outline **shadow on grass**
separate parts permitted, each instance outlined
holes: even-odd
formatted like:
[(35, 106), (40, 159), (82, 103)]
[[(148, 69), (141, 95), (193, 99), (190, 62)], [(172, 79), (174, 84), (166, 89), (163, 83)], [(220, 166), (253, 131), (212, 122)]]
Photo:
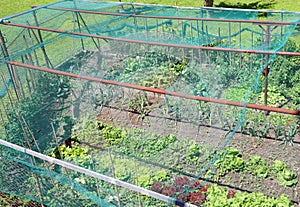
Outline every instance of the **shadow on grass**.
[(267, 2), (265, 2), (262, 0), (257, 0), (259, 1), (255, 1), (247, 3), (242, 3), (240, 2), (236, 3), (224, 2), (223, 1), (218, 4), (215, 4), (216, 7), (231, 8), (248, 9), (268, 9), (272, 7), (276, 2), (275, 0), (271, 0)]

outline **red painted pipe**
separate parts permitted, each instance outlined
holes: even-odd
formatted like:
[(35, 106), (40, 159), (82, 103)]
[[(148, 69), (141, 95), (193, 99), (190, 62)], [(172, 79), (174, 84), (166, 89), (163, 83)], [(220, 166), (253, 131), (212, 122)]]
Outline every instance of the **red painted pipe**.
[(204, 46), (185, 45), (181, 44), (173, 44), (157, 42), (153, 42), (142, 40), (137, 40), (122, 38), (116, 38), (107, 36), (91, 34), (86, 34), (78, 32), (69, 31), (52, 29), (53, 28), (48, 28), (36, 26), (27, 25), (14, 23), (7, 22), (3, 22), (4, 25), (13, 26), (31, 29), (35, 29), (39, 30), (52, 32), (80, 36), (96, 38), (104, 39), (109, 40), (120, 41), (134, 43), (153, 45), (172, 47), (176, 47), (192, 49), (197, 49), (208, 50), (217, 51), (234, 52), (247, 53), (264, 54), (273, 55), (273, 54), (289, 56), (300, 56), (300, 52), (283, 52), (277, 51), (277, 52), (258, 50), (235, 49), (229, 48), (208, 47)]
[(240, 102), (236, 102), (232, 101), (213, 98), (211, 98), (200, 96), (196, 96), (174, 92), (170, 92), (163, 89), (159, 89), (155, 88), (141, 86), (133, 84), (124, 83), (115, 81), (92, 77), (79, 75), (67, 72), (36, 66), (26, 64), (13, 61), (3, 61), (5, 62), (12, 65), (28, 68), (42, 71), (55, 74), (68, 76), (71, 77), (88, 80), (102, 83), (106, 84), (115, 85), (123, 87), (146, 91), (160, 94), (167, 95), (189, 99), (202, 101), (215, 103), (219, 104), (236, 106), (241, 107), (246, 107), (252, 109), (256, 109), (266, 111), (281, 113), (293, 115), (300, 115), (300, 111), (298, 110), (292, 110), (274, 107), (260, 105), (254, 104), (245, 104)]

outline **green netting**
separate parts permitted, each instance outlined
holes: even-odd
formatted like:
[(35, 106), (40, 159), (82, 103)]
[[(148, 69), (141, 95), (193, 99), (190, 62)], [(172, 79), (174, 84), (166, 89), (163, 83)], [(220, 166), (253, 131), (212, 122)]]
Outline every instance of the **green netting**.
[[(229, 146), (233, 136), (251, 129), (258, 121), (279, 119), (280, 115), (273, 113), (266, 118), (265, 112), (247, 109), (246, 104), (264, 104), (264, 85), (268, 77), (265, 72), (269, 67), (271, 73), (279, 69), (282, 61), (275, 53), (283, 48), (294, 31), (300, 18), (298, 13), (284, 12), (269, 12), (207, 8), (188, 8), (96, 1), (61, 1), (56, 3), (5, 18), (1, 21), (2, 47), (8, 49), (0, 57), (1, 139), (54, 157), (61, 158), (87, 169), (147, 190), (153, 194), (146, 196), (126, 186), (118, 187), (118, 183), (110, 183), (56, 164), (46, 159), (36, 158), (9, 148), (1, 147), (1, 184), (0, 191), (32, 199), (48, 206), (170, 206), (176, 204), (182, 206), (186, 196), (201, 186), (197, 182), (208, 182), (214, 174), (215, 163)], [(153, 187), (153, 183), (169, 186), (181, 179), (185, 180), (181, 185), (164, 191)], [(288, 96), (281, 100), (267, 101), (267, 106), (280, 107), (285, 106)], [(273, 89), (277, 82), (269, 76), (269, 93), (276, 93)], [(154, 192), (168, 196), (167, 201), (154, 196)], [(295, 101), (290, 109), (297, 109), (299, 102)], [(288, 124), (295, 120), (282, 116)], [(291, 87), (281, 84), (281, 91)], [(73, 152), (68, 152), (72, 144)]]

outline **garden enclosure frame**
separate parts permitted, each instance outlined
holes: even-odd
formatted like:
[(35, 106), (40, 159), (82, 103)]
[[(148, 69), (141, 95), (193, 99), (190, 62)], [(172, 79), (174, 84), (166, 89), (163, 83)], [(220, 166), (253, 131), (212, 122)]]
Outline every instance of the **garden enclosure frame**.
[[(192, 160), (180, 160), (184, 165), (183, 169), (177, 170), (163, 158), (167, 152), (150, 152), (149, 158), (130, 154), (120, 141), (108, 143), (110, 149), (94, 153), (95, 158), (89, 157), (89, 161), (79, 162), (72, 160), (77, 164), (93, 170), (100, 175), (105, 173), (95, 167), (95, 162), (105, 157), (110, 160), (108, 173), (112, 178), (103, 189), (95, 178), (88, 178), (88, 182), (79, 179), (81, 172), (66, 173), (68, 166), (40, 155), (27, 154), (24, 148), (15, 151), (17, 147), (3, 142), (3, 166), (13, 165), (15, 180), (7, 180), (3, 177), (4, 183), (13, 183), (23, 179), (36, 186), (34, 190), (24, 193), (24, 196), (49, 205), (58, 192), (50, 192), (53, 188), (73, 189), (68, 201), (80, 198), (73, 205), (81, 205), (122, 206), (129, 200), (137, 206), (150, 201), (139, 194), (144, 194), (167, 203), (189, 206), (177, 197), (172, 198), (138, 187), (135, 181), (138, 173), (135, 168), (131, 173), (130, 184), (115, 180), (114, 159), (134, 160), (135, 165), (156, 166), (153, 171), (160, 172), (167, 169), (190, 177), (193, 182), (210, 177), (214, 163), (229, 144), (232, 137), (245, 122), (245, 114), (252, 110), (276, 113), (288, 114), (296, 117), (300, 115), (299, 108), (286, 108), (268, 104), (268, 79), (272, 72), (272, 64), (278, 56), (300, 56), (298, 51), (285, 51), (285, 46), (288, 40), (295, 32), (300, 16), (297, 12), (177, 7), (101, 1), (60, 1), (55, 3), (34, 8), (28, 11), (1, 19), (0, 41), (2, 52), (0, 56), (1, 78), (1, 101), (2, 139), (49, 156), (55, 147), (70, 139), (74, 133), (72, 127), (86, 116), (91, 115), (105, 124), (132, 129), (139, 128), (138, 133), (134, 131), (126, 132), (129, 139), (140, 134), (147, 136), (155, 132), (166, 136), (168, 141), (164, 141), (163, 149), (173, 144), (173, 133), (179, 143), (183, 141), (185, 136), (193, 136), (200, 134), (194, 141), (208, 147), (197, 157), (203, 157), (197, 161), (197, 167), (191, 165)], [(192, 182), (183, 189), (178, 190), (177, 194), (184, 194), (191, 190)], [(8, 186), (1, 191), (22, 195), (23, 194)], [(124, 113), (130, 113), (130, 123), (124, 123)], [(224, 130), (215, 140), (214, 136), (216, 129)], [(129, 197), (127, 190), (134, 190), (138, 195)], [(66, 204), (67, 200), (59, 196), (59, 203)], [(182, 145), (177, 143), (173, 150), (192, 144)], [(263, 99), (260, 103), (256, 102), (263, 90)], [(120, 194), (120, 189), (112, 184), (123, 186), (124, 192)], [(240, 91), (235, 98), (228, 92)], [(96, 142), (102, 148), (108, 145)], [(29, 188), (24, 183), (24, 190)]]

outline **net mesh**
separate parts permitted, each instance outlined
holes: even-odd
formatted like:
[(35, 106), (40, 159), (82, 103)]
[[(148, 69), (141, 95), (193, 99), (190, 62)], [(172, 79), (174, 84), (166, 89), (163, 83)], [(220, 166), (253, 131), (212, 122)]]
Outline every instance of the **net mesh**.
[[(2, 37), (2, 53), (0, 57), (1, 78), (0, 85), (1, 109), (1, 139), (75, 164), (101, 174), (172, 197), (169, 203), (133, 191), (50, 162), (6, 147), (0, 147), (1, 177), (1, 191), (37, 201), (48, 206), (165, 206), (174, 205), (175, 200), (182, 200), (190, 192), (200, 187), (196, 182), (205, 182), (213, 175), (215, 162), (227, 148), (234, 134), (241, 133), (252, 123), (266, 115), (259, 110), (253, 119), (253, 111), (246, 108), (246, 104), (263, 104), (263, 88), (269, 73), (269, 65), (275, 64), (274, 69), (270, 66), (270, 71), (275, 70), (278, 59), (276, 52), (282, 49), (294, 31), (300, 18), (299, 14), (287, 12), (270, 12), (266, 14), (258, 11), (205, 8), (200, 9), (95, 1), (61, 1), (56, 3), (3, 19), (1, 27)], [(176, 188), (162, 189), (162, 185), (167, 186), (182, 181)], [(269, 101), (268, 106), (279, 107), (280, 103)], [(296, 104), (289, 109), (298, 109)]]

